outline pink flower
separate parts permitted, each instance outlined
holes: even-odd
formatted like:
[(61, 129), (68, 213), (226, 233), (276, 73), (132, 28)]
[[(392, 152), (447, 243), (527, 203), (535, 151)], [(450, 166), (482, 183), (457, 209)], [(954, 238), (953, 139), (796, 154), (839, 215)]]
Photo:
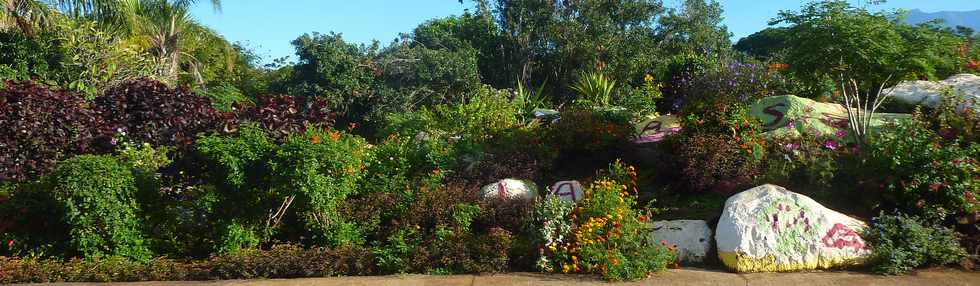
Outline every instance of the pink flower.
[(841, 129), (842, 130), (838, 130), (835, 135), (836, 135), (837, 138), (841, 138), (841, 139), (845, 137), (846, 136), (846, 132), (845, 131)]
[(796, 150), (801, 146), (797, 143), (787, 143), (783, 145), (784, 150), (787, 151), (792, 151)]
[(832, 150), (836, 150), (839, 146), (837, 142), (833, 140), (827, 140), (824, 144), (823, 146), (828, 149)]

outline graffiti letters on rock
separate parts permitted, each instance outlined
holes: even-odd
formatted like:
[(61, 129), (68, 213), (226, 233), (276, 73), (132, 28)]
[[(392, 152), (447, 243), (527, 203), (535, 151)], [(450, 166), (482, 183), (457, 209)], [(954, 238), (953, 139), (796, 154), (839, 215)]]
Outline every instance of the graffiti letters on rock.
[(793, 271), (836, 268), (863, 264), (870, 252), (858, 232), (867, 226), (861, 221), (826, 208), (810, 198), (774, 185), (764, 185), (740, 193), (728, 199), (716, 230), (716, 238), (719, 256), (726, 266), (737, 272), (764, 272)]

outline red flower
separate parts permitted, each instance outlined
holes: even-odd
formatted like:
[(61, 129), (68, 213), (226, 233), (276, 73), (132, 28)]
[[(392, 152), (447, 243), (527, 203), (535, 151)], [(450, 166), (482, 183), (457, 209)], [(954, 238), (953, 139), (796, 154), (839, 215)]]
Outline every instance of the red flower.
[(967, 64), (967, 68), (972, 70), (976, 70), (980, 69), (980, 62), (979, 62), (975, 59), (971, 59)]
[(8, 249), (9, 249), (13, 250), (12, 249), (14, 245), (14, 240), (8, 240), (7, 246), (8, 244)]

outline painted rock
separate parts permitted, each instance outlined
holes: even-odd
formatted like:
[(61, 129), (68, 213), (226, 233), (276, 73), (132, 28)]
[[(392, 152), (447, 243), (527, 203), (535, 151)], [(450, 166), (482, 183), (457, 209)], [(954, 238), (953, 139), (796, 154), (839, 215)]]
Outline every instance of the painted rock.
[(824, 207), (810, 198), (774, 185), (764, 185), (736, 194), (728, 199), (717, 227), (715, 235), (719, 258), (727, 267), (737, 272), (777, 272), (835, 268), (864, 264), (870, 252), (859, 232), (866, 227), (865, 223)]
[(508, 178), (499, 181), (495, 183), (484, 186), (481, 190), (484, 198), (513, 199), (533, 199), (537, 197), (537, 187), (533, 182), (522, 180)]
[(936, 107), (940, 102), (943, 97), (953, 96), (958, 97), (960, 101), (960, 109), (971, 106), (980, 112), (980, 76), (969, 74), (958, 74), (942, 81), (908, 81), (900, 83), (893, 87), (883, 91), (883, 94), (887, 94), (901, 102), (909, 104), (923, 105), (929, 107)]
[(659, 242), (665, 242), (670, 245), (676, 245), (675, 254), (681, 262), (694, 263), (699, 263), (703, 262), (711, 248), (713, 240), (712, 231), (705, 220), (675, 220), (673, 221), (660, 221), (652, 222), (652, 231), (651, 235), (654, 241)]
[(667, 136), (681, 132), (681, 124), (678, 118), (673, 115), (664, 115), (658, 117), (645, 120), (635, 126), (636, 137), (637, 139), (633, 142), (639, 144), (658, 142), (661, 141)]
[(584, 193), (582, 185), (577, 181), (561, 181), (556, 183), (549, 188), (550, 193), (561, 199), (569, 202), (576, 203), (580, 201), (583, 197)]
[[(840, 104), (818, 102), (810, 99), (789, 95), (764, 97), (749, 107), (749, 115), (758, 119), (761, 123), (767, 137), (774, 138), (795, 138), (803, 134), (819, 136), (835, 136), (840, 131), (848, 129), (848, 113), (846, 107)], [(907, 118), (911, 118), (909, 114), (881, 113), (876, 113), (870, 125), (871, 129), (876, 130), (890, 123)]]

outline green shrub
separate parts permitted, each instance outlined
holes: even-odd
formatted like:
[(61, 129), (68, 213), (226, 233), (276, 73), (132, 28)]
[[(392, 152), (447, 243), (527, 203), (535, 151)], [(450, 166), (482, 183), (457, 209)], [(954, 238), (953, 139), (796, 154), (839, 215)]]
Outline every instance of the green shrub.
[(48, 179), (51, 185), (54, 197), (64, 210), (64, 220), (68, 227), (71, 239), (70, 243), (76, 253), (88, 258), (118, 256), (138, 260), (147, 260), (151, 254), (140, 231), (140, 208), (136, 201), (136, 187), (132, 172), (126, 165), (111, 157), (103, 156), (81, 155), (59, 163)]
[(952, 230), (939, 226), (925, 226), (916, 218), (901, 213), (887, 214), (882, 213), (873, 219), (871, 225), (863, 231), (862, 237), (869, 243), (872, 250), (871, 261), (875, 272), (888, 275), (905, 274), (916, 268), (928, 266), (940, 266), (958, 262), (967, 253), (959, 244), (955, 234)]
[(584, 199), (575, 205), (570, 218), (575, 226), (570, 233), (561, 234), (568, 238), (563, 242), (547, 246), (541, 259), (538, 264), (541, 270), (551, 272), (597, 274), (612, 281), (641, 279), (647, 277), (650, 273), (660, 271), (675, 262), (675, 257), (666, 246), (650, 241), (649, 230), (646, 222), (647, 218), (636, 210), (635, 170), (617, 162), (596, 181), (586, 189)]
[(548, 143), (563, 154), (576, 154), (606, 151), (621, 147), (626, 144), (633, 134), (634, 130), (629, 120), (630, 115), (625, 113), (611, 110), (593, 110), (574, 108), (562, 112), (562, 117), (558, 122), (547, 127), (545, 137)]
[(294, 207), (301, 220), (312, 233), (318, 242), (339, 245), (352, 243), (357, 245), (365, 243), (364, 233), (357, 229), (356, 223), (339, 216), (337, 212), (337, 206), (349, 197), (358, 193), (359, 184), (365, 173), (366, 163), (370, 155), (366, 141), (362, 138), (337, 131), (326, 131), (309, 128), (305, 134), (297, 134), (289, 137), (286, 142), (277, 149), (270, 162), (270, 175), (274, 178), (271, 186), (276, 193), (283, 197), (295, 197)]
[(946, 141), (929, 129), (919, 120), (911, 120), (900, 123), (889, 132), (882, 132), (872, 137), (862, 153), (863, 163), (848, 164), (859, 169), (849, 172), (857, 176), (872, 188), (883, 189), (882, 197), (885, 209), (895, 206), (906, 213), (917, 215), (928, 222), (941, 222), (951, 215), (967, 215), (980, 211), (980, 179), (977, 175), (980, 171), (980, 144), (970, 144), (964, 147), (956, 140)]

